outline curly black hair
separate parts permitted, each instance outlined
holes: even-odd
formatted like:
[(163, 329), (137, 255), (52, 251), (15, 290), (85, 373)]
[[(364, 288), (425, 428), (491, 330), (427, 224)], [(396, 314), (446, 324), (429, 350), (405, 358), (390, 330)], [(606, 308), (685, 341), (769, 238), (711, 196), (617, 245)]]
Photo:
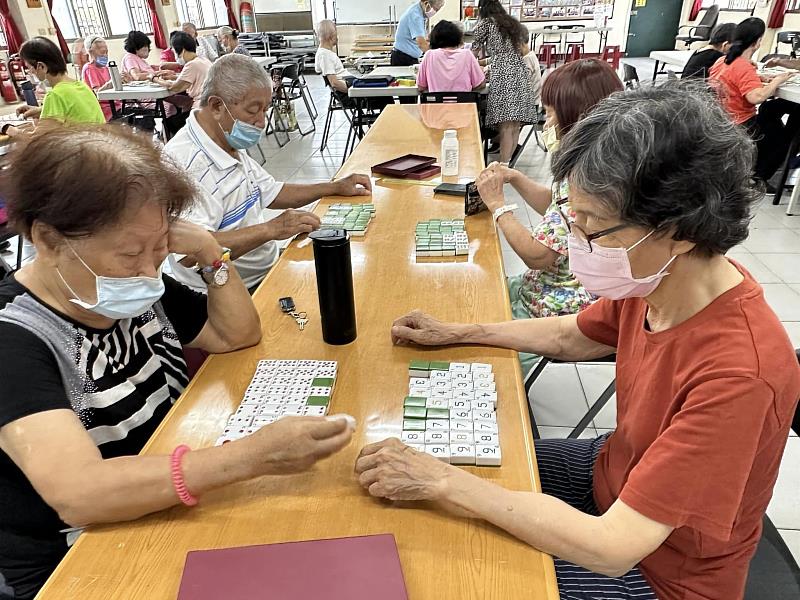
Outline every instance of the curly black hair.
[(463, 42), (464, 35), (461, 27), (456, 23), (446, 20), (442, 20), (435, 25), (431, 31), (430, 36), (430, 45), (431, 49), (448, 48), (455, 48), (460, 46)]
[(552, 171), (555, 181), (569, 181), (571, 186), (598, 200), (625, 223), (670, 234), (673, 240), (693, 242), (698, 256), (724, 254), (747, 238), (752, 206), (764, 195), (752, 179), (756, 147), (743, 128), (734, 124), (722, 109), (715, 95), (702, 83), (681, 81), (660, 86), (615, 93), (603, 100), (574, 126), (561, 142), (561, 149), (553, 155)]
[(124, 42), (124, 50), (129, 53), (134, 54), (143, 47), (151, 47), (151, 41), (147, 35), (140, 31), (133, 30), (129, 32)]

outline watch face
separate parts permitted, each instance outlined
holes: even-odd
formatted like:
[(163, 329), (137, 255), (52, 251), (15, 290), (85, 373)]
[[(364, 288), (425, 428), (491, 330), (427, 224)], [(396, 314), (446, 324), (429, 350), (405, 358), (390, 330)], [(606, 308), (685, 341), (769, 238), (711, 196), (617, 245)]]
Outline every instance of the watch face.
[(223, 286), (228, 282), (229, 278), (229, 271), (227, 265), (224, 265), (218, 269), (214, 275), (213, 279), (215, 285), (219, 286)]

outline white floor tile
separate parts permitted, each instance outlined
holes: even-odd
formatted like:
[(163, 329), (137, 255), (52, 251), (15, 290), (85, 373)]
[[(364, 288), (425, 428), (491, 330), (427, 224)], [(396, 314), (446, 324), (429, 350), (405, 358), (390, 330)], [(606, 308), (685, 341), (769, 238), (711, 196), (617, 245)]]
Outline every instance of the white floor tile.
[[(798, 261), (798, 255), (786, 253), (780, 254), (768, 254), (760, 253), (753, 256), (768, 269), (768, 271), (776, 275), (785, 283), (800, 283), (800, 261)], [(762, 283), (772, 283), (772, 281), (762, 280), (756, 274), (751, 271), (758, 281)]]
[[(615, 365), (611, 364), (582, 363), (577, 365), (577, 369), (587, 402), (591, 406), (600, 396), (615, 376)], [(612, 429), (616, 427), (616, 394), (614, 394), (596, 416), (594, 420), (594, 425), (599, 428)]]
[[(566, 439), (573, 429), (569, 427), (538, 426), (541, 439)], [(593, 427), (587, 427), (585, 431), (579, 436), (579, 439), (592, 439), (599, 436)]]
[(798, 563), (800, 563), (800, 531), (796, 530), (789, 530), (783, 529), (779, 531), (784, 541), (792, 553), (793, 556)]
[(588, 408), (581, 384), (574, 364), (550, 364), (544, 370), (532, 387), (530, 396), (537, 425), (546, 426), (574, 427), (583, 415), (587, 412)]
[(777, 229), (786, 228), (787, 226), (778, 216), (765, 211), (759, 211), (750, 223), (751, 230), (756, 229)]
[(758, 229), (753, 229), (743, 245), (744, 248), (753, 253), (800, 253), (800, 236), (793, 232), (787, 229), (776, 230)]
[(773, 496), (768, 508), (767, 513), (777, 528), (782, 529), (800, 529), (800, 438), (793, 437), (788, 439)]
[(763, 289), (768, 303), (782, 321), (800, 321), (800, 293), (800, 289), (796, 290), (786, 284), (763, 284)]
[(800, 322), (794, 321), (784, 321), (783, 324), (788, 333), (794, 347), (796, 348), (800, 348)]
[[(727, 253), (729, 257), (740, 264), (760, 283), (783, 283), (784, 281), (764, 264), (759, 258), (763, 256), (772, 256), (770, 255), (760, 254), (756, 255), (745, 251)], [(795, 255), (786, 255), (790, 257)]]

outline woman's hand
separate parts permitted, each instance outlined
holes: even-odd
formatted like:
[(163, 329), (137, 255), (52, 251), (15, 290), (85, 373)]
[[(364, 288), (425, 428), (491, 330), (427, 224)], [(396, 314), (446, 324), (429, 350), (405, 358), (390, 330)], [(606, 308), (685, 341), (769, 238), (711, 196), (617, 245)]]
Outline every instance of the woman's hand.
[(179, 262), (184, 265), (192, 266), (198, 264), (206, 266), (211, 265), (222, 256), (222, 248), (210, 232), (198, 225), (182, 220), (177, 220), (170, 225), (168, 245), (170, 253), (187, 256)]
[(373, 496), (386, 498), (392, 500), (440, 500), (443, 496), (449, 472), (451, 468), (437, 459), (427, 454), (418, 452), (405, 445), (395, 438), (390, 438), (383, 441), (366, 446), (361, 451), (355, 465), (355, 472), (358, 476), (360, 484)]
[(31, 119), (38, 118), (40, 115), (42, 110), (41, 106), (32, 106), (24, 105), (17, 108), (15, 112), (17, 116), (27, 119)]
[(460, 342), (459, 337), (451, 324), (444, 323), (418, 310), (414, 310), (408, 314), (395, 320), (391, 328), (391, 337), (394, 345), (407, 345), (411, 343), (432, 346), (454, 344)]
[(335, 415), (327, 417), (287, 417), (266, 426), (236, 443), (249, 444), (248, 454), (253, 462), (253, 476), (272, 474), (288, 474), (306, 471), (318, 461), (328, 457), (344, 448), (350, 441), (355, 430), (355, 420), (347, 415)]
[(503, 189), (505, 181), (504, 174), (491, 167), (485, 169), (481, 172), (476, 180), (476, 184), (482, 200), (486, 205), (491, 213), (506, 204)]

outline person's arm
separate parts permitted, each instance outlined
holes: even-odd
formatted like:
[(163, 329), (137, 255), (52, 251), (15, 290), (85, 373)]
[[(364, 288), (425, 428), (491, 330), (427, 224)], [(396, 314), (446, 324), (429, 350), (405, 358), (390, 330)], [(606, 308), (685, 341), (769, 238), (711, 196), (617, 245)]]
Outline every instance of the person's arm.
[(497, 221), (498, 225), (512, 249), (523, 261), (528, 268), (538, 270), (551, 268), (559, 257), (559, 253), (541, 243), (532, 237), (530, 230), (520, 223), (512, 213), (508, 212), (500, 217)]
[(144, 81), (149, 80), (154, 73), (151, 69), (146, 71), (142, 70), (137, 67), (133, 67), (127, 71), (129, 76), (132, 81)]
[(21, 117), (25, 119), (35, 119), (39, 118), (42, 111), (42, 106), (35, 106), (23, 105), (18, 107), (15, 111), (16, 115)]
[(306, 233), (319, 229), (321, 223), (318, 216), (308, 211), (285, 210), (281, 215), (269, 221), (260, 224), (229, 231), (216, 231), (211, 233), (219, 244), (231, 250), (232, 259), (236, 259), (271, 240), (283, 240), (299, 234)]
[(573, 508), (557, 498), (540, 493), (511, 491), (453, 466), (442, 463), (429, 455), (411, 450), (394, 438), (364, 447), (355, 466), (359, 481), (372, 495), (393, 500), (432, 500), (449, 509), (488, 521), (537, 549), (598, 573), (613, 577), (624, 575), (660, 546), (673, 531), (673, 527), (648, 518), (618, 500), (601, 516), (590, 515)]
[(442, 322), (416, 309), (410, 313), (396, 320), (391, 327), (392, 342), (396, 345), (415, 344), (429, 346), (460, 345), (474, 344), (507, 348), (521, 352), (525, 352), (569, 362), (585, 361), (611, 355), (615, 348), (596, 341), (584, 335), (578, 325), (578, 315), (516, 320), (507, 322), (484, 324), (466, 324)]
[(293, 208), (300, 208), (325, 196), (365, 196), (371, 194), (372, 186), (370, 177), (366, 175), (354, 174), (342, 179), (326, 183), (310, 184), (284, 184), (281, 190), (270, 205), (270, 208), (280, 209)]
[[(18, 466), (41, 496), (68, 525), (79, 527), (95, 524), (131, 520), (180, 503), (172, 483), (169, 456), (129, 456), (105, 459), (74, 412), (68, 408), (37, 413), (13, 421), (0, 429), (0, 447)], [(196, 497), (216, 488), (262, 475), (300, 472), (309, 468), (317, 461), (338, 451), (349, 442), (352, 430), (343, 418), (302, 418), (283, 419), (242, 439), (219, 446), (192, 451), (184, 456), (181, 465), (187, 489)]]
[(800, 70), (800, 59), (791, 59), (773, 58), (768, 61), (765, 65), (766, 68), (781, 67), (789, 69)]
[(348, 88), (346, 82), (334, 74), (325, 75), (330, 86), (334, 89), (345, 94), (349, 93), (348, 92)]
[(544, 215), (552, 201), (552, 193), (551, 188), (535, 181), (528, 177), (518, 170), (510, 168), (497, 162), (491, 162), (481, 175), (494, 172), (501, 177), (504, 183), (510, 183), (514, 189), (518, 192), (525, 202), (541, 215)]
[(750, 103), (757, 106), (773, 96), (779, 87), (788, 81), (795, 74), (791, 73), (783, 73), (778, 75), (777, 75), (768, 83), (755, 89), (748, 91), (745, 95), (745, 99)]
[(423, 36), (416, 36), (415, 41), (418, 46), (423, 53), (427, 52), (430, 48), (430, 44), (427, 38)]
[[(191, 82), (179, 77), (178, 79), (172, 81), (161, 76), (154, 76), (153, 82), (164, 87), (169, 90), (174, 94), (178, 94), (187, 91), (191, 85)], [(182, 71), (181, 75), (183, 75)]]

